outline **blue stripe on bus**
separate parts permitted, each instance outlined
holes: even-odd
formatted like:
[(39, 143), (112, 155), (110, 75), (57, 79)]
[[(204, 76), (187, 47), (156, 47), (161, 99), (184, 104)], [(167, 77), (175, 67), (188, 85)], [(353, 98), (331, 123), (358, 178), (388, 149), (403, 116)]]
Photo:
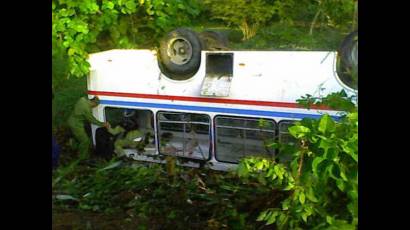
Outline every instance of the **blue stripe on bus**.
[[(317, 114), (296, 113), (290, 112), (266, 111), (254, 110), (242, 109), (224, 108), (216, 107), (194, 106), (189, 105), (167, 104), (156, 103), (136, 102), (123, 101), (107, 100), (100, 100), (100, 104), (112, 105), (125, 106), (132, 106), (152, 108), (163, 109), (187, 110), (191, 111), (206, 112), (222, 113), (237, 114), (245, 115), (264, 116), (279, 117), (300, 119), (307, 118), (314, 118), (318, 119), (323, 115)], [(341, 118), (338, 116), (331, 116), (334, 120), (338, 120)]]

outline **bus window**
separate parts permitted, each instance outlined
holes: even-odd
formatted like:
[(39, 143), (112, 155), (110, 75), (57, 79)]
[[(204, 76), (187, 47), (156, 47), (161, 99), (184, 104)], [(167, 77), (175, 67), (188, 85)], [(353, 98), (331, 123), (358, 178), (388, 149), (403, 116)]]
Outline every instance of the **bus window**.
[[(124, 108), (105, 107), (104, 111), (105, 113), (105, 120), (109, 122), (112, 128), (114, 128), (117, 126), (121, 126), (126, 129), (133, 130), (137, 129), (139, 131), (143, 133), (143, 144), (139, 146), (136, 150), (141, 153), (150, 154), (155, 154), (156, 150), (155, 145), (153, 121), (153, 112), (149, 110), (144, 110)], [(123, 149), (129, 149), (126, 145)], [(128, 126), (124, 127), (123, 126)]]
[(255, 155), (266, 154), (270, 155), (274, 153), (274, 151), (265, 146), (268, 142), (274, 140), (276, 125), (273, 120), (232, 117), (218, 116), (216, 119), (216, 159), (220, 161), (236, 163), (243, 157), (249, 155)]
[(161, 154), (178, 156), (206, 160), (209, 158), (210, 148), (210, 119), (208, 115), (202, 114), (183, 113), (175, 112), (158, 112), (158, 127), (159, 145), (160, 143), (159, 151)]
[(284, 144), (286, 144), (282, 146), (282, 151), (279, 151), (278, 158), (280, 162), (289, 162), (293, 159), (292, 158), (291, 154), (286, 154), (286, 152), (292, 152), (296, 150), (293, 150), (299, 146), (299, 141), (290, 134), (288, 129), (293, 125), (295, 121), (288, 120), (284, 120), (279, 122), (279, 143)]
[(298, 143), (297, 139), (292, 136), (289, 132), (288, 128), (292, 126), (294, 123), (294, 121), (286, 120), (284, 120), (279, 122), (279, 142), (282, 143), (286, 144), (295, 145)]

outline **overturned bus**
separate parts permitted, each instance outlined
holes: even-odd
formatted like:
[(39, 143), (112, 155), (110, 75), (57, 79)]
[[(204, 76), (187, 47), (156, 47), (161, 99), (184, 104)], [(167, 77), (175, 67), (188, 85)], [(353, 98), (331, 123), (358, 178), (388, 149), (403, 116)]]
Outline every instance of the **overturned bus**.
[[(267, 139), (285, 142), (291, 139), (288, 128), (292, 123), (305, 117), (317, 118), (326, 113), (334, 117), (339, 116), (339, 112), (323, 107), (302, 108), (296, 104), (296, 100), (307, 94), (317, 96), (343, 90), (352, 95), (357, 93), (357, 88), (352, 79), (339, 69), (357, 67), (357, 33), (350, 34), (342, 45), (342, 52), (332, 51), (233, 51), (226, 48), (211, 48), (196, 33), (186, 29), (178, 29), (171, 32), (163, 39), (159, 50), (112, 50), (91, 54), (89, 58), (91, 68), (87, 83), (89, 97), (98, 96), (101, 104), (93, 111), (95, 117), (102, 121), (107, 121), (113, 126), (120, 124), (125, 117), (132, 118), (140, 131), (151, 136), (142, 149), (125, 149), (126, 155), (134, 160), (153, 162), (165, 162), (161, 156), (174, 156), (181, 160), (181, 164), (194, 167), (202, 165), (217, 170), (227, 170), (235, 167), (242, 157), (253, 154), (275, 155), (275, 150), (264, 147)], [(92, 126), (93, 143), (97, 143), (96, 133), (100, 128)], [(218, 40), (218, 36), (213, 37)]]

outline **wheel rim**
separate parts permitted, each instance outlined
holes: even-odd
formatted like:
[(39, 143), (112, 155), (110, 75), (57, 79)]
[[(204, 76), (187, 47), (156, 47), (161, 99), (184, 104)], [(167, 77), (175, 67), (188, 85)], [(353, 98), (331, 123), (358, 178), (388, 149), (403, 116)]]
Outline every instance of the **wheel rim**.
[(181, 65), (185, 64), (190, 61), (190, 60), (192, 56), (192, 47), (191, 43), (187, 40), (181, 37), (178, 37), (173, 39), (168, 43), (167, 54), (170, 59), (170, 61), (174, 63), (174, 64)]
[(358, 65), (358, 47), (357, 40), (353, 45), (351, 52), (351, 57), (352, 65), (353, 67), (357, 67)]
[(358, 54), (358, 48), (357, 41), (350, 45), (349, 50), (342, 51), (342, 53), (338, 54), (337, 58), (336, 69), (339, 81), (345, 86), (346, 86), (351, 89), (356, 90), (357, 90), (357, 80)]

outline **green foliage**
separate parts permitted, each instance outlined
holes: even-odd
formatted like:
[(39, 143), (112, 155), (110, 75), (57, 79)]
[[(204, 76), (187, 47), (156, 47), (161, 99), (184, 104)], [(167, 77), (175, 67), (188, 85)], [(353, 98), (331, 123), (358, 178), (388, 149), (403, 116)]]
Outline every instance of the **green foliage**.
[[(137, 41), (137, 37), (142, 38), (156, 37), (159, 34), (173, 27), (183, 25), (189, 22), (189, 20), (199, 14), (199, 6), (196, 1), (180, 0), (163, 1), (159, 0), (114, 0), (110, 1), (106, 0), (101, 1), (93, 0), (78, 1), (70, 0), (56, 0), (52, 2), (52, 27), (53, 57), (57, 55), (55, 51), (60, 51), (67, 55), (69, 74), (77, 77), (86, 75), (89, 71), (89, 64), (86, 60), (90, 51), (99, 50), (98, 45), (120, 48), (134, 48)], [(140, 37), (140, 31), (145, 35)]]
[(321, 28), (322, 24), (332, 27), (338, 27), (341, 29), (349, 30), (355, 22), (354, 18), (355, 14), (355, 0), (315, 0), (315, 4), (311, 4), (311, 2), (308, 2), (310, 7), (315, 8), (315, 14), (313, 18), (310, 26), (310, 30), (309, 34), (312, 35), (314, 28), (319, 21)]
[[(274, 188), (292, 192), (290, 196), (281, 202), (281, 208), (272, 207), (260, 213), (257, 221), (264, 221), (267, 225), (275, 223), (278, 229), (354, 229), (357, 224), (358, 216), (357, 208), (358, 204), (358, 123), (357, 108), (349, 104), (344, 109), (350, 110), (342, 119), (336, 122), (330, 116), (325, 114), (319, 119), (304, 119), (289, 128), (290, 135), (302, 142), (299, 148), (281, 148), (281, 154), (288, 154), (294, 157), (290, 162), (277, 162), (273, 160), (251, 158), (243, 160), (238, 168), (238, 174), (244, 177), (263, 177), (266, 184), (270, 184)], [(339, 101), (347, 100), (345, 94), (335, 93), (314, 102), (323, 104), (330, 103), (334, 100)], [(278, 177), (283, 179), (278, 184)], [(347, 105), (340, 103), (336, 105)]]
[(303, 51), (312, 50), (335, 50), (339, 47), (340, 43), (345, 35), (336, 29), (328, 28), (324, 28), (310, 36), (309, 35), (309, 28), (295, 23), (294, 24), (273, 22), (268, 25), (259, 29), (257, 34), (252, 38), (246, 41), (241, 41), (241, 32), (235, 30), (231, 32), (229, 38), (234, 49), (250, 49), (273, 50), (299, 50)]
[(355, 0), (321, 0), (321, 5), (317, 5), (323, 9), (324, 14), (322, 18), (323, 22), (325, 22), (328, 26), (339, 27), (346, 27), (350, 28), (353, 22), (354, 10), (354, 8)]
[[(86, 78), (71, 78), (67, 79), (67, 77), (63, 75), (56, 74), (53, 83), (55, 95), (52, 106), (54, 113), (53, 120), (53, 124), (58, 130), (64, 129), (64, 125), (73, 109), (75, 104), (79, 98), (87, 94), (87, 87)], [(67, 69), (66, 60), (65, 58), (64, 60), (57, 61), (53, 62), (53, 66), (56, 65), (56, 70)], [(62, 138), (62, 139), (58, 137), (59, 143), (63, 143), (60, 141), (67, 138)], [(66, 134), (59, 132), (59, 135), (62, 135), (66, 136)]]
[(339, 91), (341, 92), (335, 92), (328, 95), (324, 97), (323, 96), (315, 97), (309, 94), (307, 94), (296, 101), (303, 107), (309, 108), (313, 105), (320, 106), (327, 106), (332, 109), (341, 111), (352, 112), (357, 111), (357, 108), (355, 103), (354, 103), (357, 99), (357, 95), (354, 95), (348, 96), (344, 90)]
[(226, 1), (212, 0), (204, 0), (204, 4), (211, 13), (211, 17), (215, 19), (219, 19), (225, 22), (230, 26), (236, 26), (240, 28), (243, 34), (243, 40), (247, 40), (255, 36), (256, 32), (260, 26), (263, 26), (267, 21), (271, 19), (274, 14), (278, 14), (284, 16), (283, 10), (284, 6), (283, 2), (290, 2), (288, 1), (280, 1), (258, 0), (253, 1), (239, 0)]
[(189, 24), (192, 19), (199, 15), (201, 11), (200, 5), (198, 1), (178, 0), (162, 1), (164, 0), (147, 0), (143, 1), (146, 12), (148, 16), (146, 21), (148, 27), (155, 31), (156, 35), (160, 35), (165, 31), (169, 30), (174, 27), (185, 26)]
[[(110, 162), (98, 164), (95, 168), (86, 168), (78, 166), (76, 170), (71, 170), (69, 174), (65, 168), (60, 168), (56, 173), (53, 185), (53, 190), (56, 194), (73, 197), (74, 203), (68, 200), (54, 200), (55, 205), (60, 207), (69, 206), (82, 210), (109, 213), (125, 211), (135, 218), (143, 225), (150, 226), (150, 221), (153, 220), (164, 228), (187, 229), (254, 229), (263, 223), (255, 223), (258, 213), (264, 209), (277, 205), (286, 194), (275, 189), (270, 185), (259, 184), (258, 178), (250, 177), (239, 177), (234, 173), (223, 173), (213, 171), (175, 167), (177, 177), (171, 179), (167, 172), (167, 165), (151, 164), (147, 165), (139, 164), (130, 165), (123, 161), (119, 166), (116, 158)], [(276, 168), (277, 174), (284, 174), (276, 180), (286, 180), (286, 170), (282, 168)], [(62, 173), (65, 177), (61, 178)]]
[[(89, 65), (87, 61), (88, 53), (113, 48), (130, 48), (151, 47), (155, 44), (157, 39), (167, 31), (176, 27), (187, 26), (197, 23), (194, 19), (201, 18), (209, 22), (209, 18), (222, 21), (240, 28), (243, 34), (243, 39), (248, 40), (254, 36), (259, 28), (277, 21), (285, 22), (286, 27), (292, 26), (295, 18), (299, 20), (296, 16), (317, 11), (321, 6), (324, 18), (318, 21), (325, 21), (330, 26), (343, 28), (352, 21), (351, 15), (354, 11), (353, 1), (344, 0), (332, 1), (323, 0), (323, 5), (311, 0), (296, 1), (292, 0), (264, 0), (250, 1), (242, 0), (226, 1), (208, 0), (204, 1), (190, 0), (171, 0), (167, 1), (159, 0), (87, 0), (83, 1), (65, 0), (52, 0), (52, 30), (53, 62), (62, 57), (67, 59), (67, 69), (57, 71), (63, 75), (53, 76), (65, 80), (69, 75), (80, 76), (88, 75)], [(289, 32), (284, 33), (274, 30), (263, 30), (263, 39), (242, 46), (247, 46), (252, 44), (252, 48), (264, 47), (271, 43), (275, 46), (279, 42), (272, 38), (289, 40), (288, 36), (298, 38), (297, 42), (292, 43), (291, 49), (304, 49), (311, 46), (318, 46), (329, 41), (327, 34), (319, 43), (313, 38), (305, 38), (295, 33), (294, 29), (289, 28)], [(279, 49), (289, 47), (289, 45), (280, 45)], [(300, 18), (304, 20), (314, 16)], [(257, 44), (261, 42), (266, 44)]]

